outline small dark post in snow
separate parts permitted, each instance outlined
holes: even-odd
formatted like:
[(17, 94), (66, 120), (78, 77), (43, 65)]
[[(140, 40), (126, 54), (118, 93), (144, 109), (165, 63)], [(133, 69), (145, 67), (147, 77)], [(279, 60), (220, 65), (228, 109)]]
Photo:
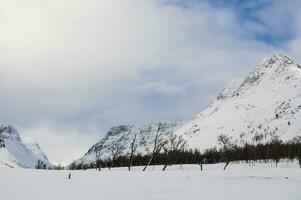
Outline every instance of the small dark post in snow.
[(68, 179), (71, 179), (71, 171), (68, 176)]

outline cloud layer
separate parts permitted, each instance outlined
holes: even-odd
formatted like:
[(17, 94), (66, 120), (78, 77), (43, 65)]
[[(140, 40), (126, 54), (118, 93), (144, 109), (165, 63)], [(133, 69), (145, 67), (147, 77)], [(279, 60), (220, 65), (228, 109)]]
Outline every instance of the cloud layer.
[[(41, 2), (36, 0), (26, 1), (0, 1), (0, 122), (14, 124), (26, 137), (35, 138), (55, 162), (68, 162), (84, 153), (88, 147), (99, 139), (110, 126), (122, 123), (140, 123), (157, 120), (182, 120), (189, 119), (199, 112), (222, 87), (233, 78), (246, 75), (263, 58), (275, 51), (287, 53), (298, 60), (301, 41), (300, 37), (301, 19), (296, 9), (301, 6), (296, 0), (289, 4), (282, 1), (257, 1), (253, 3), (239, 4), (235, 1), (225, 4), (216, 4), (211, 1), (193, 1), (127, 0), (120, 1), (114, 0), (88, 1), (72, 0)], [(62, 153), (67, 147), (68, 153)]]

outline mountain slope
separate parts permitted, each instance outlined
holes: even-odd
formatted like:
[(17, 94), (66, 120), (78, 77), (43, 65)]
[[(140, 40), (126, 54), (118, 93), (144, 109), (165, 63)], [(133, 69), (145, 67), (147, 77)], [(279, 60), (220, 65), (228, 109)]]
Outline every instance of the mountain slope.
[(2, 143), (0, 150), (0, 158), (1, 162), (10, 166), (14, 167), (19, 166), (19, 167), (34, 168), (39, 160), (43, 161), (47, 167), (53, 167), (53, 166), (50, 162), (46, 156), (37, 144), (24, 144), (20, 137), (19, 133), (18, 132), (15, 128), (10, 125), (1, 125), (0, 128), (1, 143)]
[(6, 148), (0, 148), (0, 168), (4, 167), (15, 168), (22, 166), (7, 150)]
[(135, 152), (136, 153), (144, 154), (152, 147), (154, 139), (159, 127), (160, 131), (160, 139), (167, 137), (169, 133), (173, 133), (179, 126), (179, 124), (174, 122), (157, 122), (141, 125), (122, 125), (111, 128), (103, 139), (91, 147), (88, 151), (83, 157), (79, 159), (74, 162), (76, 164), (89, 164), (94, 162), (98, 158), (104, 159), (108, 159), (112, 157), (112, 150), (113, 150), (119, 147), (120, 151), (119, 155), (128, 155), (130, 151), (131, 144), (134, 138), (135, 138), (137, 148)]
[(249, 74), (243, 82), (236, 81), (226, 88), (223, 91), (211, 104), (192, 121), (187, 123), (175, 132), (175, 134), (183, 135), (191, 148), (196, 148), (203, 150), (217, 145), (217, 138), (219, 134), (225, 134), (233, 137), (233, 139), (241, 143), (247, 141), (256, 142), (268, 140), (273, 137), (279, 136), (282, 139), (290, 139), (301, 134), (301, 68), (286, 56), (274, 54), (271, 58), (265, 60), (257, 66), (253, 72)]

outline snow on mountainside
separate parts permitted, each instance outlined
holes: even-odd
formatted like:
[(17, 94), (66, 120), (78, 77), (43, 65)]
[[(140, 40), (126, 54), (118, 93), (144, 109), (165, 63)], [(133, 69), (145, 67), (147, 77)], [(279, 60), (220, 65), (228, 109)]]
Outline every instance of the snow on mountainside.
[(108, 132), (104, 138), (90, 148), (86, 154), (81, 158), (74, 162), (77, 164), (81, 163), (83, 164), (87, 164), (95, 162), (96, 158), (107, 159), (111, 157), (111, 149), (117, 147), (117, 146), (121, 147), (122, 151), (119, 155), (127, 155), (130, 151), (130, 145), (136, 135), (137, 147), (136, 153), (146, 154), (146, 149), (150, 149), (153, 144), (154, 139), (156, 135), (159, 125), (160, 127), (160, 131), (162, 137), (167, 137), (168, 133), (173, 133), (179, 126), (179, 124), (174, 122), (157, 122), (153, 123), (141, 125), (122, 125), (111, 128)]
[[(182, 136), (186, 140), (188, 148), (195, 149), (204, 150), (218, 145), (217, 140), (218, 135), (225, 134), (230, 136), (239, 143), (266, 141), (278, 136), (282, 139), (287, 140), (301, 134), (301, 67), (285, 56), (276, 54), (262, 62), (243, 80), (237, 79), (231, 82), (231, 84), (222, 91), (211, 104), (192, 121), (185, 124), (175, 123), (164, 123), (164, 133), (172, 133)], [(102, 159), (110, 158), (110, 148), (116, 144), (120, 144), (125, 147), (121, 155), (129, 154), (131, 141), (137, 132), (140, 141), (147, 141), (145, 145), (139, 144), (136, 153), (146, 153), (146, 146), (151, 147), (159, 123), (152, 123), (140, 126), (121, 126), (113, 127), (102, 140), (90, 148), (86, 154), (74, 163), (79, 163), (88, 164), (96, 160), (97, 154)]]
[(5, 167), (5, 168), (8, 167), (13, 168), (20, 167), (21, 165), (7, 150), (6, 148), (0, 148), (0, 168)]
[(6, 166), (15, 167), (19, 167), (34, 168), (39, 160), (43, 161), (47, 167), (54, 167), (40, 148), (38, 144), (24, 144), (20, 137), (19, 133), (15, 128), (10, 125), (1, 125), (0, 128), (0, 163)]
[(175, 132), (174, 134), (183, 135), (191, 148), (196, 148), (203, 150), (217, 145), (217, 137), (221, 134), (226, 134), (233, 137), (237, 142), (249, 141), (250, 142), (266, 141), (273, 137), (278, 136), (282, 139), (290, 139), (301, 134), (301, 67), (285, 56), (275, 54), (258, 65), (252, 73), (250, 73), (244, 81), (236, 80), (220, 94), (217, 97), (211, 104), (192, 121), (187, 123)]

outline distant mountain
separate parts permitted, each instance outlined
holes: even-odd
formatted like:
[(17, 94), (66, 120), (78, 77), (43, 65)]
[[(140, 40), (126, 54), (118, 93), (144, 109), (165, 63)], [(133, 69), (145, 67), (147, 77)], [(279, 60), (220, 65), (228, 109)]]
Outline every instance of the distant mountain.
[(39, 160), (43, 162), (42, 165), (45, 165), (46, 168), (52, 168), (53, 166), (48, 159), (41, 149), (38, 144), (24, 144), (20, 137), (18, 132), (13, 126), (9, 125), (1, 125), (0, 128), (0, 165), (4, 166), (13, 167), (35, 168)]
[(148, 150), (150, 150), (153, 144), (153, 143), (159, 128), (160, 136), (160, 140), (167, 138), (168, 134), (172, 134), (180, 125), (179, 123), (171, 122), (157, 122), (141, 125), (122, 125), (113, 127), (107, 132), (106, 136), (90, 148), (86, 154), (82, 157), (74, 162), (76, 164), (87, 164), (94, 163), (97, 158), (108, 159), (112, 157), (112, 150), (116, 152), (119, 149), (118, 155), (129, 155), (132, 141), (135, 139), (137, 147), (135, 153), (146, 154)]
[(267, 141), (273, 137), (279, 137), (284, 140), (290, 139), (301, 134), (301, 67), (285, 56), (276, 54), (262, 62), (242, 81), (236, 80), (223, 90), (210, 105), (193, 120), (187, 123), (174, 133), (183, 136), (187, 141), (190, 148), (195, 148), (203, 150), (217, 145), (217, 137), (221, 134), (225, 134), (230, 136), (240, 144), (246, 141), (255, 143)]

